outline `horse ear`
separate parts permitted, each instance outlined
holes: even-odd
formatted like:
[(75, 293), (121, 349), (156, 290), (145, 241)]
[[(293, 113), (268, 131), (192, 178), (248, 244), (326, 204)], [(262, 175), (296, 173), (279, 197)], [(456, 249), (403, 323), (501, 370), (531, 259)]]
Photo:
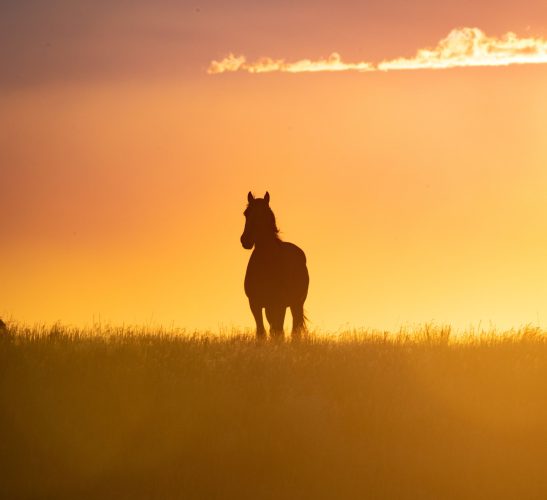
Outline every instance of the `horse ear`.
[(254, 196), (253, 196), (252, 192), (249, 191), (247, 198), (249, 203), (253, 201), (254, 200)]
[(269, 192), (266, 192), (264, 198), (264, 200), (267, 202), (265, 203), (269, 203), (270, 199), (270, 197)]

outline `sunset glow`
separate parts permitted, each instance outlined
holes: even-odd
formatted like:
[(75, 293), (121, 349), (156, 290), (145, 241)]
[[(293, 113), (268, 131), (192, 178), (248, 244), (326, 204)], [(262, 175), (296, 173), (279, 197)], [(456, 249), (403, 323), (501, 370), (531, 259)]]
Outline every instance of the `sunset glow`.
[[(506, 328), (547, 323), (547, 140), (547, 64), (547, 2), (482, 0), (464, 5), (427, 0), (272, 3), (207, 1), (198, 6), (182, 2), (138, 0), (131, 3), (57, 0), (52, 4), (8, 2), (0, 12), (0, 110), (0, 227), (0, 317), (6, 321), (170, 325), (194, 331), (255, 327), (242, 284), (250, 254), (240, 243), (249, 190), (259, 197), (268, 191), (282, 239), (300, 246), (306, 254), (310, 279), (305, 311), (311, 328), (329, 332), (356, 327), (390, 329), (432, 322), (464, 329), (471, 325)], [(411, 71), (431, 68), (451, 71)]]

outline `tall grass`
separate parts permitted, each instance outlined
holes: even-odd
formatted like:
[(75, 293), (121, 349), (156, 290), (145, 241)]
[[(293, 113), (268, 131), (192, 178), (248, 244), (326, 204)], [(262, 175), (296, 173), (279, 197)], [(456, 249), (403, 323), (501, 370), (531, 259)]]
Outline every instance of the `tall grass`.
[(0, 497), (13, 498), (297, 499), (409, 498), (424, 499), (482, 498), (547, 499), (547, 336), (534, 327), (503, 333), (486, 332), (460, 337), (451, 336), (449, 329), (427, 326), (416, 332), (383, 333), (347, 332), (332, 336), (313, 335), (300, 342), (256, 342), (251, 335), (233, 333), (220, 336), (172, 331), (101, 327), (87, 330), (53, 327), (12, 326), (0, 339)]

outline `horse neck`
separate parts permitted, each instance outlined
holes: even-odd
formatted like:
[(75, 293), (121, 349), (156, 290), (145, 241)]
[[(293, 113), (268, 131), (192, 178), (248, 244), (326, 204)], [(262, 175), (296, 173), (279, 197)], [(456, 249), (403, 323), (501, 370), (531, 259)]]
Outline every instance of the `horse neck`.
[(255, 249), (260, 252), (267, 251), (275, 248), (281, 240), (279, 238), (275, 232), (267, 234), (264, 234), (257, 238), (255, 242)]

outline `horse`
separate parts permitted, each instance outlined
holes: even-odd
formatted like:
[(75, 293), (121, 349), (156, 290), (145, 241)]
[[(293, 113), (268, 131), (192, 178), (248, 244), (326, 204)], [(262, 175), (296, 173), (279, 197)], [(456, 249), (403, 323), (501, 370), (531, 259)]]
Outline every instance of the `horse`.
[(264, 338), (266, 334), (262, 310), (265, 309), (266, 317), (270, 325), (270, 335), (274, 338), (283, 338), (284, 334), (283, 326), (287, 307), (290, 308), (293, 320), (292, 329), (292, 338), (299, 338), (306, 329), (306, 319), (304, 313), (304, 303), (307, 297), (309, 280), (305, 254), (298, 246), (280, 239), (275, 216), (269, 205), (270, 195), (266, 192), (264, 198), (255, 198), (250, 191), (247, 198), (248, 202), (244, 215), (246, 219), (243, 233), (240, 239), (243, 248), (250, 250), (254, 247), (247, 268), (244, 283), (244, 289), (249, 301), (250, 308), (256, 322), (256, 338)]

